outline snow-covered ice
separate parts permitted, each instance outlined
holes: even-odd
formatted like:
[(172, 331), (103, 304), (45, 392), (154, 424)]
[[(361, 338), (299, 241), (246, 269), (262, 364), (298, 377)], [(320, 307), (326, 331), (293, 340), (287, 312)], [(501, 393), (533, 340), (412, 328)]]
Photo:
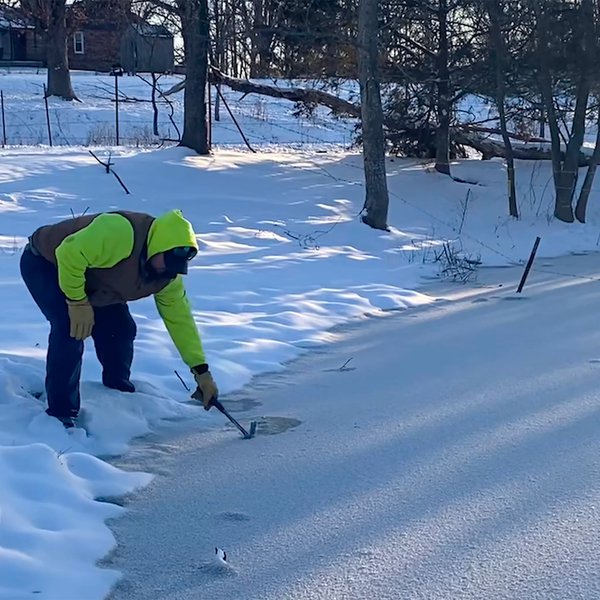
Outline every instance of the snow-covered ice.
[[(207, 597), (216, 600), (420, 599), (435, 600), (542, 600), (591, 599), (600, 597), (600, 572), (596, 566), (600, 545), (600, 406), (598, 395), (600, 340), (597, 313), (600, 285), (597, 254), (541, 261), (550, 270), (568, 275), (536, 272), (522, 296), (513, 291), (522, 269), (488, 269), (474, 287), (438, 285), (430, 290), (439, 300), (429, 305), (338, 328), (339, 342), (304, 354), (284, 372), (263, 377), (230, 398), (229, 406), (243, 422), (255, 417), (295, 417), (301, 424), (277, 435), (265, 435), (260, 426), (255, 440), (245, 441), (228, 427), (205, 434), (188, 429), (169, 441), (173, 449), (156, 463), (141, 452), (130, 466), (154, 465), (163, 472), (130, 504), (128, 516), (114, 523), (120, 550), (107, 564), (126, 573), (109, 600), (193, 600)], [(235, 576), (201, 567), (215, 543), (225, 549)], [(351, 357), (353, 369), (339, 369)], [(243, 406), (249, 397), (256, 405)]]

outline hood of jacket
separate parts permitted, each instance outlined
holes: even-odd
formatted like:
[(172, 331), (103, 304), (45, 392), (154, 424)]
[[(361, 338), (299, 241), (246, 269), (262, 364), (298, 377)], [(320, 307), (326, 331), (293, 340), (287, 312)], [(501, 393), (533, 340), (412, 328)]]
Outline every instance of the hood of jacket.
[(153, 221), (148, 233), (147, 242), (147, 257), (148, 259), (155, 255), (172, 249), (178, 247), (191, 247), (198, 248), (195, 234), (191, 223), (184, 218), (181, 210), (177, 209), (168, 212), (158, 217)]

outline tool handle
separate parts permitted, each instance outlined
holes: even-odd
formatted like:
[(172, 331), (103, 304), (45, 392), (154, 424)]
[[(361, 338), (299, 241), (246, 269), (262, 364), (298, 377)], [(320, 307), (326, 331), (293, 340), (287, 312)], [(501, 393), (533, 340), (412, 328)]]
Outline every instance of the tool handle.
[(244, 438), (248, 439), (253, 436), (247, 432), (240, 424), (237, 420), (233, 418), (221, 403), (216, 399), (211, 399), (211, 405), (218, 409), (221, 413), (225, 415), (230, 422), (243, 434)]
[(213, 398), (210, 403), (213, 406), (222, 413), (225, 414), (225, 412), (226, 412), (224, 407), (218, 399), (214, 398)]

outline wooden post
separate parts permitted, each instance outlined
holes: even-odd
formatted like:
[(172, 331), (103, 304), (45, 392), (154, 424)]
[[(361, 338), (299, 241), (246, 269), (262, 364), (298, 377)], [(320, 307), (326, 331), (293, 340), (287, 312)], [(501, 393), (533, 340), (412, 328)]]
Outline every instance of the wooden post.
[(541, 238), (537, 236), (528, 261), (520, 282), (516, 293), (521, 293), (529, 273), (534, 261)]
[(119, 109), (118, 86), (118, 75), (115, 70), (114, 80), (115, 78), (115, 115), (116, 137), (116, 144), (118, 147), (119, 143)]
[(207, 75), (207, 84), (208, 104), (208, 108), (207, 112), (208, 118), (208, 145), (210, 149), (212, 146), (212, 112), (211, 85)]
[(54, 146), (53, 145), (51, 132), (51, 128), (49, 114), (48, 99), (46, 86), (45, 83), (43, 87), (44, 91), (44, 96), (46, 116), (49, 142), (50, 147)]
[(158, 122), (158, 118), (159, 114), (157, 105), (156, 100), (156, 95), (158, 80), (157, 74), (154, 72), (151, 73), (152, 81), (152, 86), (151, 99), (153, 110), (153, 133), (155, 136), (159, 136)]
[(3, 149), (5, 147), (7, 142), (6, 137), (6, 130), (5, 115), (4, 104), (3, 91), (0, 91), (0, 102), (1, 110), (2, 122), (2, 126), (3, 140), (2, 145)]
[(220, 86), (215, 86), (218, 94), (225, 107), (232, 119), (234, 123), (245, 143), (251, 152), (256, 153), (256, 152), (251, 146), (247, 138), (241, 128), (238, 122), (232, 112), (219, 87)]

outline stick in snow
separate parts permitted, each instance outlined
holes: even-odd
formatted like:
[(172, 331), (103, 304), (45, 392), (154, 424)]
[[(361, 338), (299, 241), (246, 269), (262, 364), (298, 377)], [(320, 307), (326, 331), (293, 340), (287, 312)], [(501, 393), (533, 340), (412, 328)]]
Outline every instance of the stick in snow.
[(116, 172), (112, 168), (112, 164), (109, 157), (108, 164), (102, 161), (90, 150), (87, 151), (102, 165), (106, 168), (106, 173), (112, 173), (116, 178), (127, 194), (130, 194), (130, 192)]

